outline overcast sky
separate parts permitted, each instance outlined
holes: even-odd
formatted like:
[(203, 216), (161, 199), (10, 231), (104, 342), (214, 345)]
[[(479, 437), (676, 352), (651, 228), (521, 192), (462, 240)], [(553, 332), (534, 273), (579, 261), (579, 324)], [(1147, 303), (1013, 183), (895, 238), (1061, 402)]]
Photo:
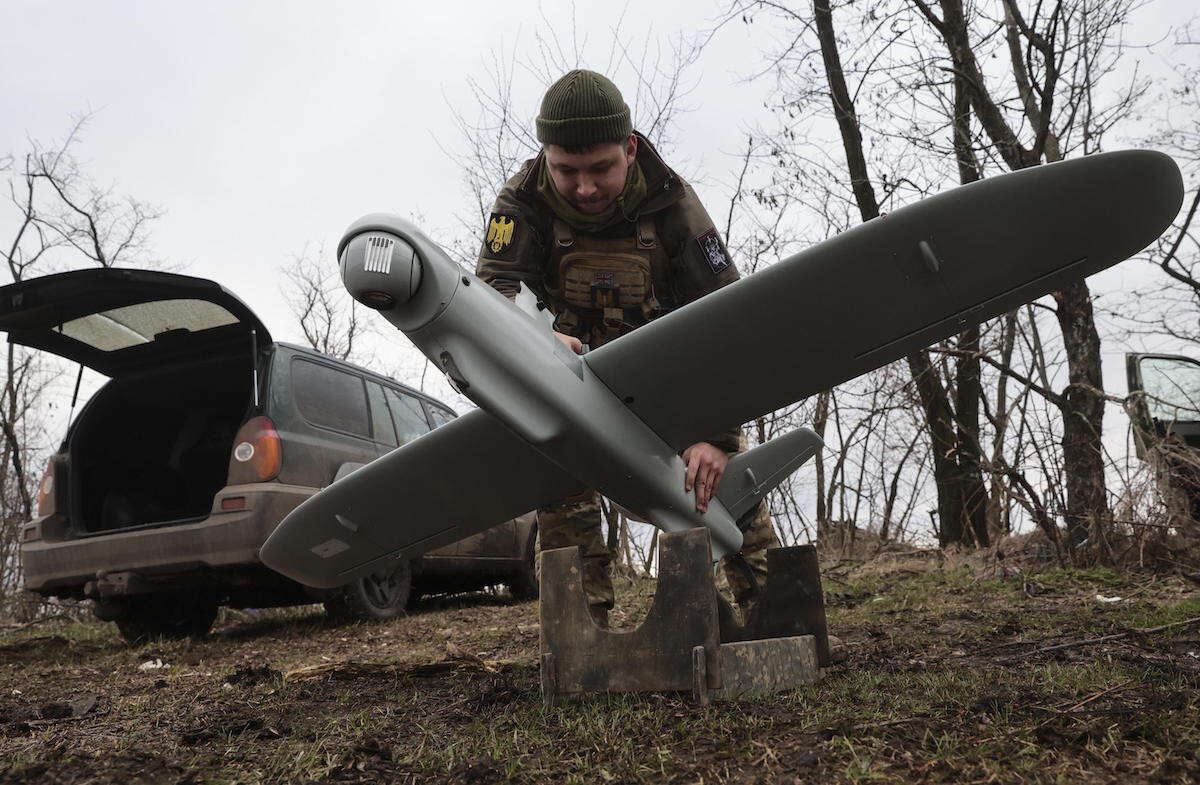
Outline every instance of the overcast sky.
[[(0, 9), (0, 152), (22, 153), (28, 138), (51, 140), (65, 132), (74, 113), (96, 111), (77, 152), (95, 179), (166, 210), (152, 233), (154, 255), (192, 275), (214, 278), (248, 302), (277, 338), (298, 341), (299, 333), (280, 293), (278, 268), (308, 244), (332, 249), (346, 225), (363, 213), (381, 211), (423, 216), (430, 235), (445, 234), (470, 207), (457, 165), (438, 147), (458, 144), (451, 111), (474, 114), (467, 79), (480, 75), (491, 52), (531, 51), (537, 34), (553, 27), (569, 40), (573, 12), (578, 37), (590, 39), (584, 64), (601, 69), (620, 6), (582, 2), (576, 10), (564, 3), (370, 2), (125, 2), (5, 0)], [(729, 199), (727, 185), (745, 124), (762, 117), (765, 82), (746, 83), (742, 77), (760, 67), (769, 28), (731, 24), (715, 37), (693, 74), (692, 111), (680, 118), (677, 154), (699, 178), (700, 197), (715, 202)], [(638, 2), (627, 8), (625, 30), (657, 36), (695, 33), (710, 26), (724, 3)], [(1196, 0), (1160, 0), (1137, 14), (1130, 40), (1149, 43), (1196, 12)], [(530, 73), (516, 73), (517, 105), (533, 108), (544, 86)], [(1114, 388), (1123, 392), (1118, 351), (1108, 351), (1105, 363)], [(1164, 67), (1155, 53), (1135, 50), (1128, 57), (1151, 71)], [(1120, 268), (1096, 286), (1119, 289), (1132, 270)]]
[[(156, 253), (195, 274), (222, 280), (251, 304), (282, 337), (291, 321), (276, 292), (274, 269), (308, 242), (334, 245), (345, 226), (362, 213), (385, 210), (426, 216), (431, 233), (451, 225), (465, 203), (460, 171), (438, 146), (459, 143), (450, 110), (474, 114), (466, 79), (480, 74), (489, 51), (534, 46), (534, 34), (545, 25), (535, 3), (393, 2), (182, 3), (5, 2), (0, 21), (7, 33), (0, 55), (0, 151), (21, 152), (26, 135), (45, 140), (61, 135), (74, 112), (97, 109), (80, 150), (94, 176), (167, 211), (153, 232)], [(722, 44), (712, 50), (712, 65), (695, 72), (704, 85), (691, 102), (697, 110), (686, 117), (688, 136), (699, 137), (708, 156), (737, 148), (739, 114), (754, 110), (753, 92), (735, 84), (737, 72), (753, 69), (760, 55), (746, 47), (743, 57), (730, 56)], [(666, 36), (683, 23), (695, 30), (708, 23), (692, 3), (638, 3), (637, 16)], [(592, 12), (590, 4), (577, 10), (578, 27), (592, 35), (598, 55), (616, 18)], [(525, 96), (541, 94), (542, 85), (522, 73), (516, 86)], [(563, 29), (569, 29), (569, 15), (547, 13)], [(726, 41), (746, 37), (745, 31), (732, 27)]]
[[(439, 147), (459, 144), (451, 110), (475, 114), (467, 79), (480, 77), (491, 52), (531, 51), (537, 34), (553, 27), (570, 39), (571, 6), (551, 3), (383, 2), (53, 2), (5, 0), (0, 12), (5, 44), (0, 49), (0, 152), (22, 153), (28, 137), (48, 141), (63, 135), (75, 113), (96, 111), (78, 152), (95, 179), (166, 210), (152, 234), (154, 254), (187, 273), (217, 280), (249, 303), (277, 338), (298, 341), (300, 336), (280, 293), (278, 267), (309, 244), (333, 249), (344, 227), (363, 213), (383, 211), (422, 216), (435, 239), (468, 209), (460, 170)], [(742, 119), (759, 108), (766, 85), (747, 87), (739, 78), (760, 64), (760, 50), (747, 43), (750, 30), (734, 24), (712, 45), (693, 77), (697, 82), (679, 144), (692, 167), (728, 170), (730, 162), (718, 160), (737, 149)], [(636, 3), (623, 22), (631, 34), (667, 37), (705, 29), (720, 8), (692, 2)], [(580, 4), (574, 26), (592, 58), (603, 61), (620, 8), (614, 4)], [(530, 74), (519, 73), (515, 85), (519, 104), (534, 108), (543, 86)]]

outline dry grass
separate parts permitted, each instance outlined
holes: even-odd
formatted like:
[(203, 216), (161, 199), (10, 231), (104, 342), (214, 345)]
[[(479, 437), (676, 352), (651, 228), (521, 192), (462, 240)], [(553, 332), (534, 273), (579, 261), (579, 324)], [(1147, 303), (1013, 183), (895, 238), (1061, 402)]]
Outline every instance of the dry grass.
[[(166, 642), (134, 651), (124, 647), (108, 624), (59, 622), (0, 635), (0, 783), (215, 782), (580, 782), (782, 783), (807, 782), (1200, 782), (1200, 700), (1200, 629), (1194, 626), (1049, 651), (1046, 647), (1200, 617), (1197, 587), (1176, 576), (1058, 568), (1005, 556), (1021, 573), (1004, 578), (993, 556), (892, 553), (870, 560), (832, 561), (825, 570), (831, 628), (847, 641), (851, 658), (815, 685), (792, 693), (699, 709), (682, 695), (599, 695), (546, 711), (537, 692), (537, 606), (480, 595), (429, 601), (416, 613), (388, 624), (333, 627), (312, 610), (230, 618), (205, 642)], [(620, 619), (636, 619), (653, 591), (646, 581), (623, 584)], [(94, 695), (99, 701), (80, 717), (48, 717), (79, 700)], [(144, 671), (138, 666), (156, 658), (171, 667)]]

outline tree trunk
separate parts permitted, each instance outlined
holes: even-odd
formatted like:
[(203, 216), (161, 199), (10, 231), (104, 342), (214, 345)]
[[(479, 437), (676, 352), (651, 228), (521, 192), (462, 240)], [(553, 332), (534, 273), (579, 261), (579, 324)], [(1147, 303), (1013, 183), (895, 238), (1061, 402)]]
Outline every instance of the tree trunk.
[[(1086, 538), (1089, 528), (1109, 520), (1101, 439), (1104, 404), (1098, 337), (1087, 283), (1080, 281), (1054, 293), (1058, 318), (1068, 362), (1069, 382), (1060, 405), (1063, 417), (1063, 464), (1067, 482), (1067, 512), (1068, 543), (1074, 545)], [(1036, 87), (1042, 102), (1039, 107), (1033, 94), (1035, 89), (1017, 45), (1015, 7), (1005, 4), (1006, 31), (1015, 82), (1021, 95), (1024, 114), (1037, 136), (1032, 150), (1024, 147), (989, 92), (972, 48), (962, 0), (939, 0), (943, 19), (937, 20), (922, 0), (912, 0), (942, 35), (959, 79), (986, 134), (1010, 169), (1015, 170), (1040, 164), (1044, 152), (1048, 161), (1061, 159), (1061, 146), (1050, 124), (1052, 103), (1058, 75), (1053, 33), (1047, 38), (1024, 31), (1030, 46), (1039, 50), (1046, 57), (1042, 84)]]
[[(819, 449), (814, 457), (814, 466), (816, 477), (816, 508), (815, 515), (818, 539), (827, 532), (829, 521), (829, 513), (825, 502), (826, 484), (826, 479), (824, 459), (824, 451)], [(830, 392), (824, 391), (818, 394), (813, 421), (813, 431), (824, 441), (827, 421)]]
[[(907, 361), (925, 413), (934, 464), (934, 476), (938, 494), (939, 540), (942, 545), (964, 541), (963, 494), (960, 468), (957, 460), (958, 446), (953, 425), (954, 419), (948, 393), (926, 352), (909, 354)], [(814, 0), (814, 16), (833, 107), (843, 143), (854, 196), (863, 222), (879, 217), (879, 207), (866, 165), (860, 128), (846, 83), (834, 32), (829, 0)]]
[[(959, 335), (958, 348), (964, 353), (957, 356), (955, 372), (955, 401), (957, 456), (964, 522), (978, 546), (985, 547), (989, 544), (986, 511), (988, 498), (982, 475), (982, 449), (979, 437), (979, 406), (982, 395), (980, 360), (980, 327), (974, 324)], [(980, 180), (980, 169), (971, 147), (970, 122), (970, 108), (965, 81), (961, 75), (956, 75), (953, 88), (954, 112), (952, 119), (952, 137), (961, 185)]]
[(959, 482), (963, 501), (962, 515), (976, 544), (984, 548), (990, 543), (986, 517), (987, 493), (982, 476), (982, 464), (979, 437), (979, 404), (982, 392), (980, 362), (977, 354), (980, 347), (980, 328), (976, 325), (960, 334), (959, 349), (970, 354), (960, 354), (956, 362), (956, 396), (955, 405), (957, 433)]
[(1104, 473), (1105, 468), (1101, 439), (1105, 403), (1101, 373), (1100, 340), (1096, 330), (1089, 288), (1081, 281), (1054, 293), (1057, 314), (1068, 362), (1069, 380), (1061, 406), (1063, 417), (1062, 449), (1066, 480), (1068, 545), (1073, 546), (1087, 538), (1090, 527), (1104, 524), (1110, 518)]
[(938, 521), (937, 528), (939, 544), (943, 546), (970, 541), (969, 529), (964, 524), (964, 514), (961, 471), (956, 455), (958, 446), (954, 426), (955, 420), (946, 391), (927, 353), (919, 352), (907, 356), (908, 364), (924, 410), (931, 447), (934, 475), (938, 499), (937, 515)]
[[(1004, 443), (1008, 426), (1008, 396), (1007, 389), (1009, 377), (1004, 373), (999, 373), (994, 401), (994, 431), (992, 441), (992, 465), (997, 466), (1003, 456)], [(993, 474), (986, 515), (990, 534), (997, 538), (1009, 533), (1008, 519), (1005, 514), (1007, 507), (1005, 500), (1007, 493), (1002, 475)], [(1015, 310), (1006, 314), (1001, 331), (1001, 345), (1000, 362), (1003, 367), (1010, 367), (1015, 346), (1016, 328), (1019, 312)]]

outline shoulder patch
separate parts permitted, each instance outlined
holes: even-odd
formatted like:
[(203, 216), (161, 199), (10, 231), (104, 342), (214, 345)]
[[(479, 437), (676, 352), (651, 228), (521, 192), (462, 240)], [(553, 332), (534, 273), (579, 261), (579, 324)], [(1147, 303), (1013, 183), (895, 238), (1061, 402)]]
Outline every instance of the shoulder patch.
[(500, 254), (512, 244), (517, 224), (515, 217), (499, 213), (491, 213), (487, 228), (485, 240), (485, 246), (494, 254)]
[(719, 273), (731, 265), (731, 261), (715, 228), (712, 228), (695, 238), (703, 256), (714, 274)]

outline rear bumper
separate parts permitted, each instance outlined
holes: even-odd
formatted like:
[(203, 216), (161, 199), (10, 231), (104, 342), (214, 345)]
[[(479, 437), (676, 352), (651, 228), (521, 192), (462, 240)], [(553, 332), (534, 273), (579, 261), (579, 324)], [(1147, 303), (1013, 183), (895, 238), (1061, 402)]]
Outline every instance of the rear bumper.
[[(204, 519), (176, 525), (97, 535), (61, 541), (34, 540), (24, 543), (21, 550), (26, 589), (42, 594), (81, 593), (84, 585), (109, 573), (132, 572), (146, 577), (194, 572), (201, 573), (214, 569), (260, 564), (258, 549), (284, 516), (315, 492), (313, 488), (268, 483), (226, 487), (215, 498), (213, 511)], [(233, 496), (245, 497), (246, 510), (220, 511), (221, 499)], [(31, 525), (41, 524), (36, 518)]]

